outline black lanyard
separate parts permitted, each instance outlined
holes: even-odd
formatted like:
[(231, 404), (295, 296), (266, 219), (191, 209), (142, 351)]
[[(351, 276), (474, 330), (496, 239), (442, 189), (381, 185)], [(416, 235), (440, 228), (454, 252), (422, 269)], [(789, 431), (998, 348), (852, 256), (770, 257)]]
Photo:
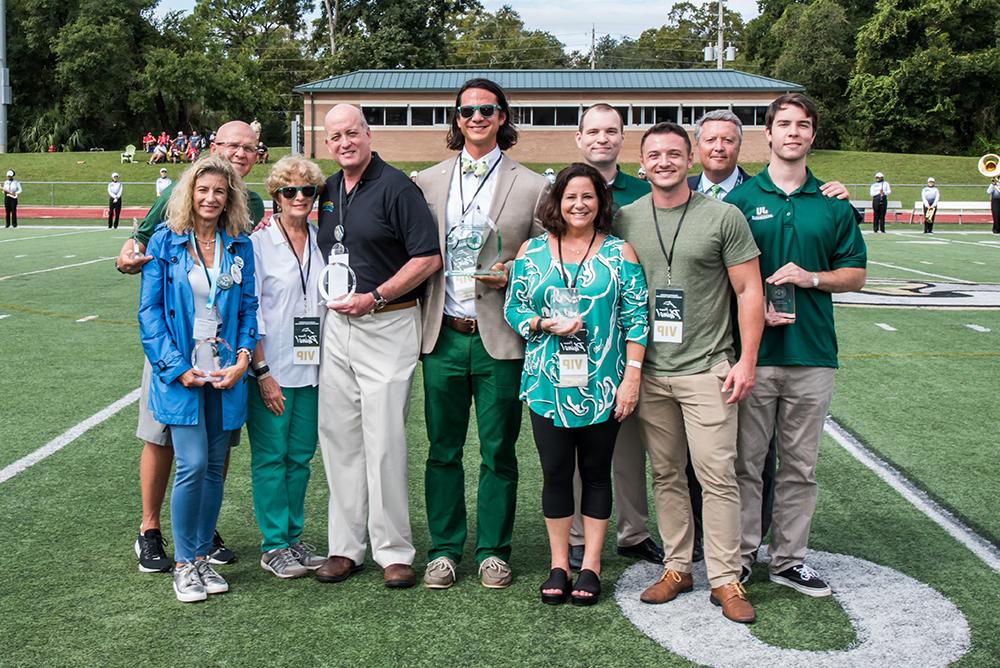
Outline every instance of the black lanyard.
[[(345, 216), (344, 198), (345, 192), (345, 178), (342, 171), (342, 177), (339, 186), (339, 199), (338, 204), (339, 222), (339, 226), (342, 232), (341, 239), (337, 242), (343, 243), (346, 238), (346, 228), (344, 224)], [(350, 195), (347, 198), (347, 213), (355, 197), (363, 182), (362, 178), (352, 190)]]
[(595, 227), (593, 234), (586, 251), (577, 266), (576, 272), (571, 283), (567, 282), (567, 273), (569, 272), (564, 273), (565, 269), (563, 261), (562, 246), (561, 242), (562, 238), (561, 234), (557, 239), (557, 243), (560, 265), (560, 275), (566, 288), (574, 288), (577, 283), (581, 269), (597, 236), (597, 231)]
[(307, 222), (306, 224), (306, 239), (304, 249), (304, 254), (308, 255), (306, 271), (303, 276), (301, 265), (301, 261), (295, 250), (290, 238), (280, 220), (276, 219), (278, 226), (287, 242), (289, 248), (295, 258), (303, 294), (304, 301), (307, 301), (307, 281), (311, 272), (311, 259), (312, 259), (310, 234)]
[(676, 241), (683, 223), (693, 194), (689, 191), (689, 196), (685, 204), (676, 228), (671, 245), (669, 254), (664, 245), (661, 231), (659, 226), (655, 203), (651, 200), (653, 218), (660, 247), (667, 262), (667, 275), (668, 287), (671, 282), (672, 266), (672, 262)]
[(461, 155), (455, 165), (459, 171), (459, 187), (461, 214), (461, 218), (464, 218), (475, 202), (478, 195), (485, 185), (489, 178), (501, 162), (501, 159), (497, 159), (484, 176), (480, 182), (472, 197), (470, 203), (466, 206), (464, 198), (464, 186), (463, 188), (464, 175), (461, 170)]

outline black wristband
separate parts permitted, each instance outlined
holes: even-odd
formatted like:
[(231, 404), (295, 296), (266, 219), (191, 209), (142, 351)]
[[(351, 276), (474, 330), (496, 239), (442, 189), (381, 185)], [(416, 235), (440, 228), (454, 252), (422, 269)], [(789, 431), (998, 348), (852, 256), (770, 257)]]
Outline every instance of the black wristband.
[(270, 370), (268, 364), (264, 364), (253, 368), (254, 374), (258, 376), (268, 373)]

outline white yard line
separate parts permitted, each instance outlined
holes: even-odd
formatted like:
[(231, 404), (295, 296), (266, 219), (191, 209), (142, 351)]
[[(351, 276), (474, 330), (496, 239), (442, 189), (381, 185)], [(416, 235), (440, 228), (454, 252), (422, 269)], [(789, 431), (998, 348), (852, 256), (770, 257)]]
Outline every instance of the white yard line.
[(20, 254), (22, 255), (18, 255), (14, 256), (14, 259), (20, 259), (26, 257), (28, 257), (28, 255), (24, 254)]
[(880, 266), (899, 270), (914, 273), (920, 275), (961, 283), (974, 284), (974, 282), (963, 279), (937, 274), (931, 273), (887, 263), (869, 260), (868, 264)]
[(902, 474), (863, 445), (831, 417), (827, 417), (823, 430), (851, 455), (904, 497), (910, 503), (954, 538), (965, 546), (995, 572), (1000, 573), (1000, 549), (978, 534), (912, 483)]
[(71, 255), (67, 255), (63, 256), (63, 259), (69, 259), (74, 258), (77, 256), (74, 254), (69, 254)]
[(137, 401), (140, 393), (139, 387), (120, 399), (88, 418), (79, 423), (37, 450), (7, 466), (0, 470), (0, 483), (5, 482), (24, 470), (54, 454), (74, 441), (88, 431)]
[[(86, 229), (82, 229), (75, 231), (56, 234), (37, 235), (35, 236), (15, 238), (0, 240), (0, 243), (4, 243), (42, 239), (66, 236), (80, 234), (88, 232), (92, 232), (101, 231), (88, 228)], [(57, 229), (55, 228), (45, 228), (48, 229)]]
[(877, 327), (889, 332), (895, 332), (898, 330), (897, 329), (885, 323), (875, 323)]
[(10, 314), (0, 314), (0, 320), (10, 317)]
[(97, 315), (89, 315), (76, 320), (75, 322), (80, 323), (95, 320), (100, 316)]
[(970, 329), (974, 331), (982, 333), (986, 333), (991, 332), (991, 329), (977, 324), (966, 324), (965, 326)]
[(0, 276), (0, 281), (8, 280), (8, 279), (44, 273), (83, 266), (105, 261), (109, 259), (113, 259), (118, 256), (107, 256), (93, 260), (72, 264), (45, 269), (4, 276)]

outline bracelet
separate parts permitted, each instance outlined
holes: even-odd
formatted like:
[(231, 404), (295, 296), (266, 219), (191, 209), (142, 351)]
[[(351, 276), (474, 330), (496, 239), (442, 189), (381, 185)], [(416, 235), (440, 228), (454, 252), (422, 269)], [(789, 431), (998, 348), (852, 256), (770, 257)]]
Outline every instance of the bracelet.
[(252, 367), (254, 371), (266, 371), (268, 367), (267, 361), (263, 360), (259, 360), (252, 363)]
[(258, 382), (264, 379), (271, 377), (271, 375), (268, 371), (263, 373), (258, 373), (255, 377)]
[(236, 355), (237, 359), (240, 353), (246, 353), (247, 357), (247, 361), (249, 365), (252, 358), (252, 353), (249, 349), (245, 347), (241, 347), (236, 350)]
[(266, 377), (270, 370), (268, 365), (265, 363), (253, 369), (255, 375), (259, 378)]
[(642, 361), (631, 359), (626, 362), (627, 367), (632, 367), (641, 370), (643, 365)]

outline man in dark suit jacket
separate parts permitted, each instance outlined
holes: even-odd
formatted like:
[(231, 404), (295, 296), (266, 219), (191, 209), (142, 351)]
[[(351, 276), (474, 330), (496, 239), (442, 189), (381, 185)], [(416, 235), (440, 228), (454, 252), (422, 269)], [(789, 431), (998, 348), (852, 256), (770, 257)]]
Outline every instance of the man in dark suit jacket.
[[(518, 140), (505, 95), (500, 86), (484, 78), (467, 81), (458, 92), (447, 146), (461, 153), (419, 173), (416, 178), (438, 227), (445, 258), (444, 270), (429, 278), (423, 309), (423, 375), (429, 452), (425, 472), (425, 493), (431, 544), (424, 581), (429, 588), (444, 589), (455, 583), (455, 567), (461, 560), (467, 533), (464, 488), (463, 452), (473, 399), (475, 403), (481, 453), (475, 555), (482, 584), (488, 588), (505, 588), (511, 583), (510, 557), (518, 474), (515, 447), (521, 423), (520, 381), (525, 341), (505, 323), (502, 315), (508, 265), (526, 239), (543, 232), (534, 214), (549, 185), (547, 179), (502, 154)], [(473, 221), (488, 218), (490, 222), (473, 268), (475, 276), (454, 274), (459, 256), (455, 243), (477, 237), (466, 233)]]

